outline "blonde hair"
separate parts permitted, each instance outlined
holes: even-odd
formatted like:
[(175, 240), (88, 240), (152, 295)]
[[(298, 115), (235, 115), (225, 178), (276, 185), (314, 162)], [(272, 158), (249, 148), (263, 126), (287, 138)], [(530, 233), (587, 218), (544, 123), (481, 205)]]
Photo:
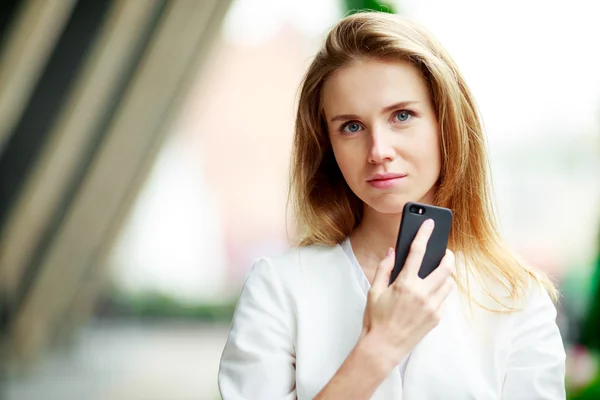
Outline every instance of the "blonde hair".
[[(557, 295), (556, 289), (546, 275), (534, 271), (507, 248), (501, 239), (496, 226), (496, 215), (492, 204), (491, 185), (483, 128), (474, 99), (455, 63), (444, 49), (424, 28), (400, 16), (376, 12), (363, 12), (346, 17), (334, 26), (306, 73), (301, 87), (297, 112), (291, 164), (290, 193), (301, 246), (313, 244), (335, 244), (344, 240), (362, 220), (363, 204), (350, 189), (343, 178), (334, 157), (328, 136), (321, 103), (321, 93), (324, 82), (335, 71), (358, 59), (371, 58), (405, 60), (410, 62), (421, 71), (429, 87), (440, 130), (442, 165), (434, 203), (439, 206), (450, 208), (455, 214), (448, 247), (463, 256), (464, 271), (458, 270), (456, 279), (461, 292), (481, 307), (489, 309), (473, 298), (468, 277), (473, 276), (481, 282), (485, 292), (501, 307), (493, 311), (515, 311), (516, 301), (524, 299), (532, 280), (544, 286), (554, 299)], [(499, 284), (505, 294), (501, 296), (489, 288), (490, 279), (495, 286)], [(502, 302), (501, 297), (511, 302)]]

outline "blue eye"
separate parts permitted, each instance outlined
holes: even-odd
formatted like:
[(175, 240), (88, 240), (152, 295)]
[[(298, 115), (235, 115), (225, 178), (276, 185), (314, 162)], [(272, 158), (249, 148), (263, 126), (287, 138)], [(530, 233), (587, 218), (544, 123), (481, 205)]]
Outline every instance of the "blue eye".
[(411, 112), (403, 110), (396, 113), (395, 117), (398, 121), (403, 122), (407, 121), (412, 115)]
[(350, 123), (344, 126), (343, 125), (342, 131), (348, 133), (355, 133), (360, 131), (361, 129), (362, 131), (362, 127), (360, 124), (356, 123)]

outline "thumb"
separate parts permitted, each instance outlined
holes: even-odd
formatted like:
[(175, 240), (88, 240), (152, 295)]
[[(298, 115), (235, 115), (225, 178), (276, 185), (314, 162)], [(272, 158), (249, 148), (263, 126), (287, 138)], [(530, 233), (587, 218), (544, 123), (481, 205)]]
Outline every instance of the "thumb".
[(394, 266), (395, 252), (393, 248), (389, 248), (385, 258), (381, 261), (377, 268), (374, 279), (372, 287), (376, 292), (380, 292), (384, 290), (388, 287), (390, 276)]

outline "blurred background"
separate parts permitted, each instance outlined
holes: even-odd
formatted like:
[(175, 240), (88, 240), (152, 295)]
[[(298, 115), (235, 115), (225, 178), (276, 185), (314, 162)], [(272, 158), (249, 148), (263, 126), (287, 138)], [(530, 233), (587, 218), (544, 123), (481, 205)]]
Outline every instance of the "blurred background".
[(570, 399), (600, 399), (598, 352), (600, 348), (600, 147), (600, 3), (591, 1), (507, 0), (493, 3), (474, 0), (174, 0), (1, 0), (0, 13), (0, 399), (20, 400), (33, 399), (219, 399), (216, 377), (220, 357), (241, 285), (255, 258), (279, 253), (289, 247), (286, 226), (287, 177), (296, 96), (301, 77), (331, 26), (351, 10), (369, 8), (407, 15), (426, 25), (452, 53), (479, 102), (488, 133), (495, 192), (504, 236), (523, 257), (555, 278), (562, 292), (558, 319), (568, 352), (568, 383)]

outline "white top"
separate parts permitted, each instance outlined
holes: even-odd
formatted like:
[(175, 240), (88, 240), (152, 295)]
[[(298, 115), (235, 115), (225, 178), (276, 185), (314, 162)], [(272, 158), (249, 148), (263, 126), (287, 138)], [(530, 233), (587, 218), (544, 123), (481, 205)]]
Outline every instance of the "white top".
[[(361, 288), (367, 297), (371, 285), (363, 270), (358, 261), (355, 255), (349, 237), (341, 243), (342, 250), (343, 249), (350, 261), (353, 267), (357, 279)], [(399, 365), (399, 371), (403, 381), (407, 362), (410, 356), (410, 352), (401, 362)]]
[[(218, 381), (223, 400), (312, 399), (329, 382), (356, 344), (361, 332), (367, 295), (356, 278), (356, 270), (341, 246), (315, 246), (289, 250), (282, 256), (258, 259), (243, 286), (220, 363)], [(556, 310), (545, 290), (532, 283), (522, 310), (507, 314), (489, 312), (475, 306), (472, 315), (462, 307), (461, 298), (456, 290), (446, 298), (440, 323), (417, 344), (406, 364), (403, 380), (398, 366), (391, 371), (371, 397), (376, 400), (436, 400), (440, 399), (515, 400), (565, 400), (565, 352), (556, 321)], [(472, 286), (472, 293), (481, 300), (479, 288)]]

